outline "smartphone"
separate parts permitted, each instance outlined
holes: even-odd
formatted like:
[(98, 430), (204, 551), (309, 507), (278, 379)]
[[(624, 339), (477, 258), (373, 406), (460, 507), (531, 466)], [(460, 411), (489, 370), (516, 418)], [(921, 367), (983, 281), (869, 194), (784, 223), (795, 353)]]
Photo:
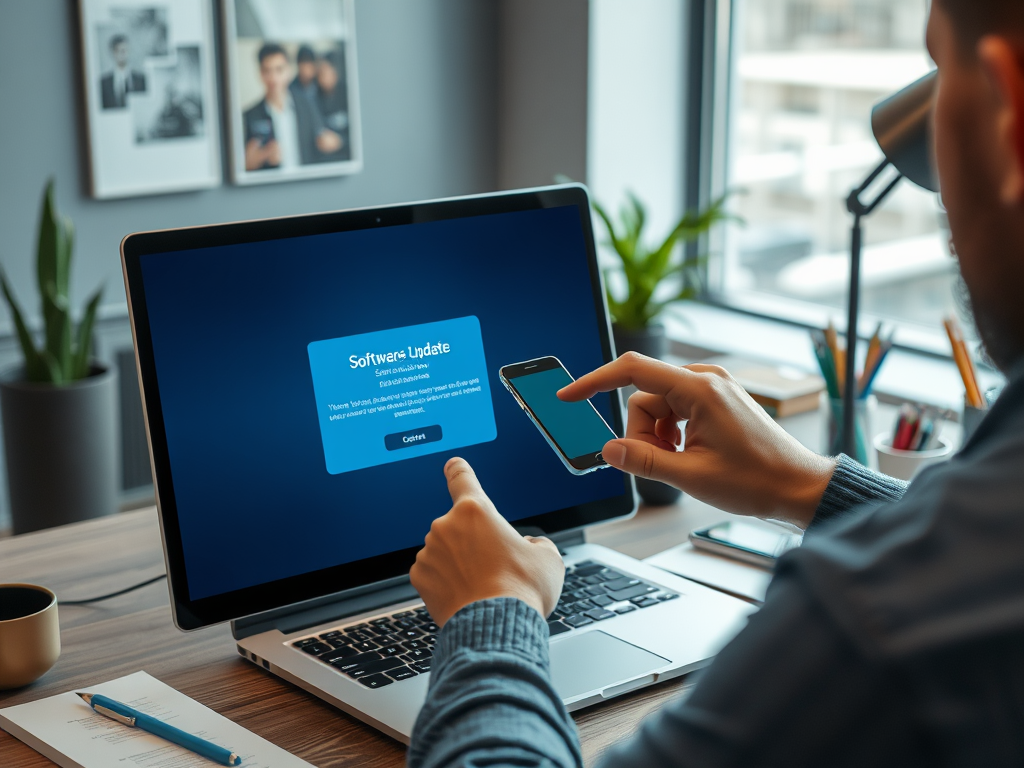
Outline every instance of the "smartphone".
[(557, 357), (550, 356), (504, 366), (499, 371), (500, 381), (509, 391), (571, 473), (581, 475), (610, 466), (604, 460), (601, 452), (606, 442), (617, 437), (590, 401), (564, 402), (555, 394), (574, 380)]
[(801, 543), (803, 536), (780, 528), (776, 531), (766, 527), (731, 521), (722, 523), (703, 529), (692, 531), (689, 535), (690, 542), (696, 548), (722, 555), (753, 564), (769, 567), (773, 567), (778, 557)]

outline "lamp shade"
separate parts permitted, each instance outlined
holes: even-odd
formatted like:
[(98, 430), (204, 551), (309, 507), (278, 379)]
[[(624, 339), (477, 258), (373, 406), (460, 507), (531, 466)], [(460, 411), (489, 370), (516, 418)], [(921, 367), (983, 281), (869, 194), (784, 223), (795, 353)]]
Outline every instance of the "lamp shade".
[(937, 175), (933, 166), (933, 143), (931, 118), (937, 81), (937, 70), (932, 72), (876, 105), (872, 112), (872, 129), (877, 142), (888, 160), (903, 176), (919, 186), (933, 192), (939, 192)]

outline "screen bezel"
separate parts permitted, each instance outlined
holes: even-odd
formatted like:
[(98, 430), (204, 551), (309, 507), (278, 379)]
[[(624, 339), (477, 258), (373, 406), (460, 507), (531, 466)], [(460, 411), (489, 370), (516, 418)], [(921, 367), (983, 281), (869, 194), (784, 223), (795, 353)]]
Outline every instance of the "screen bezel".
[[(538, 209), (576, 206), (583, 233), (604, 361), (613, 360), (613, 349), (602, 275), (599, 269), (586, 188), (575, 184), (504, 193), (288, 217), (129, 234), (122, 241), (120, 249), (139, 378), (175, 624), (183, 630), (196, 629), (406, 575), (420, 547), (414, 547), (197, 600), (190, 598), (182, 543), (140, 264), (142, 256), (230, 245)], [(636, 507), (633, 479), (624, 473), (622, 495), (515, 521), (516, 527), (551, 535), (634, 514)], [(612, 429), (622, 434), (622, 408), (618, 392), (611, 392)]]
[[(514, 396), (523, 409), (527, 411), (533, 422), (543, 433), (551, 445), (572, 468), (584, 472), (600, 466), (608, 466), (602, 456), (602, 451), (596, 451), (571, 458), (558, 442), (554, 435), (549, 431), (514, 383), (516, 379), (550, 370), (561, 369), (572, 380), (572, 376), (557, 357), (548, 356), (502, 367), (499, 374), (513, 391)], [(588, 400), (588, 404), (601, 422), (608, 426), (600, 414)], [(618, 436), (612, 431), (610, 440)]]

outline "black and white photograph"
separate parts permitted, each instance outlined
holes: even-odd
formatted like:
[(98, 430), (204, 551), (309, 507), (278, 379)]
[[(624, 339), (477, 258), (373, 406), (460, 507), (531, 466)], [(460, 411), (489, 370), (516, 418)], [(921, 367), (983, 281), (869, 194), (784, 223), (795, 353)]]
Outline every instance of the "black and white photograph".
[(353, 0), (228, 0), (224, 3), (225, 63), (228, 74), (232, 172), (234, 183), (248, 184), (355, 173), (362, 168)]
[(85, 80), (93, 197), (105, 198), (203, 188), (220, 183), (219, 136), (214, 82), (213, 19), (212, 0), (180, 0), (163, 4), (147, 0), (80, 0)]

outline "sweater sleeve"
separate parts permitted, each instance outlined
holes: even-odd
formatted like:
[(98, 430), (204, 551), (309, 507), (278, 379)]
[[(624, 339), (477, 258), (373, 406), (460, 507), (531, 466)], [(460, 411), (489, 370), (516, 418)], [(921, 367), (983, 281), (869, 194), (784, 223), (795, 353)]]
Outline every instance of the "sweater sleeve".
[(897, 501), (901, 499), (907, 488), (907, 483), (871, 470), (865, 467), (844, 454), (839, 456), (836, 468), (809, 526), (810, 529), (830, 520), (844, 515), (856, 507), (864, 504)]
[(415, 725), (407, 761), (409, 768), (471, 768), (477, 766), (515, 766), (519, 768), (580, 768), (582, 761), (576, 729), (549, 677), (548, 626), (538, 612), (515, 598), (497, 598), (470, 604), (453, 616), (442, 629), (435, 653), (428, 696)]

